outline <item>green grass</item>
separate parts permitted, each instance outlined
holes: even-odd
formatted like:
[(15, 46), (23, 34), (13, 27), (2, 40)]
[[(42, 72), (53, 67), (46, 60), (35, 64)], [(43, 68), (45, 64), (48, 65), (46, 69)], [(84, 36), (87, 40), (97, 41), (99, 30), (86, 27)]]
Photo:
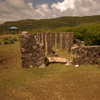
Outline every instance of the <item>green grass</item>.
[[(75, 68), (72, 64), (71, 66), (67, 66), (63, 64), (51, 64), (45, 68), (41, 69), (37, 68), (38, 67), (32, 68), (26, 68), (24, 69), (21, 67), (20, 54), (19, 42), (18, 41), (14, 43), (16, 44), (8, 45), (0, 45), (0, 59), (7, 59), (0, 63), (0, 100), (99, 100), (100, 98), (100, 66), (96, 67), (95, 65), (91, 66), (92, 65), (82, 65), (77, 68)], [(67, 51), (57, 51), (60, 52), (60, 56), (70, 58), (70, 55), (65, 52)]]
[[(61, 57), (65, 58), (69, 60), (71, 59), (71, 54), (67, 53), (66, 50), (61, 50), (58, 48), (54, 47), (55, 51), (55, 52), (59, 54), (59, 57)], [(57, 51), (56, 52), (56, 50), (57, 50)]]

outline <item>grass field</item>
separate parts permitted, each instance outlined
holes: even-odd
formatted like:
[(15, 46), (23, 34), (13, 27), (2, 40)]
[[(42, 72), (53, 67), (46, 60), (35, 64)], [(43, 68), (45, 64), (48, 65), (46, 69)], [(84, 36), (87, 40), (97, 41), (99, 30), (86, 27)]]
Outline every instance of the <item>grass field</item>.
[[(38, 67), (32, 68), (24, 69), (21, 67), (20, 54), (19, 41), (18, 41), (14, 43), (16, 44), (8, 45), (0, 45), (0, 62), (2, 59), (2, 62), (0, 64), (0, 100), (100, 100), (100, 66), (92, 65), (81, 65), (77, 68), (75, 68), (72, 64), (71, 66), (67, 66), (63, 64), (51, 64), (45, 68), (41, 69), (37, 68)], [(64, 51), (57, 51), (59, 52), (59, 56), (64, 57), (69, 59), (70, 57), (71, 56)], [(7, 35), (0, 35), (0, 39), (2, 39), (4, 37), (9, 36)], [(18, 39), (18, 35), (9, 35), (10, 36), (17, 37)]]

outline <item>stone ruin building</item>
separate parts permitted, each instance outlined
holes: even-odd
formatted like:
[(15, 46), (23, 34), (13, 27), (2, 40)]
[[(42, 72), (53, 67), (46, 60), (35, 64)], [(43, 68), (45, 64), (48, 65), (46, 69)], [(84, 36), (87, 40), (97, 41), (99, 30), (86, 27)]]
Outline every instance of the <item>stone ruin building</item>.
[(21, 58), (22, 66), (23, 68), (30, 67), (41, 66), (45, 66), (45, 52), (48, 55), (52, 53), (53, 51), (53, 47), (56, 46), (54, 47), (59, 47), (61, 51), (62, 50), (65, 50), (70, 53), (71, 52), (71, 48), (73, 45), (73, 32), (65, 32), (55, 33), (47, 32), (49, 33), (45, 33), (29, 34), (23, 34), (19, 35), (20, 43)]
[(100, 46), (85, 46), (85, 45), (84, 41), (81, 41), (77, 39), (76, 40), (77, 43), (73, 45), (73, 32), (61, 32), (55, 33), (47, 32), (49, 33), (45, 33), (29, 34), (23, 34), (19, 35), (20, 43), (21, 59), (23, 69), (24, 68), (26, 68), (38, 66), (44, 66), (45, 68), (45, 54), (50, 55), (53, 51), (53, 47), (59, 47), (61, 51), (62, 50), (66, 50), (66, 52), (71, 53), (72, 57), (72, 63), (73, 65), (89, 63), (90, 64), (96, 63), (98, 59), (100, 56)]

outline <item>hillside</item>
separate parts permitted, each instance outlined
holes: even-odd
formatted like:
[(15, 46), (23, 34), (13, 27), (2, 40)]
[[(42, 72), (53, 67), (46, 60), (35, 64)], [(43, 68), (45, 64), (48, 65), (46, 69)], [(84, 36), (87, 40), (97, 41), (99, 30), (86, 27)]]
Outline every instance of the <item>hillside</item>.
[(78, 17), (62, 17), (51, 19), (44, 19), (36, 20), (30, 19), (15, 21), (9, 21), (4, 23), (0, 25), (0, 35), (3, 31), (4, 32), (8, 31), (9, 28), (13, 26), (15, 26), (19, 28), (21, 32), (22, 31), (25, 30), (30, 31), (34, 29), (45, 29), (50, 28), (48, 29), (53, 29), (64, 26), (69, 27), (79, 26), (80, 25), (86, 23), (94, 23), (94, 22), (98, 24), (99, 22), (100, 24), (100, 15), (96, 15), (98, 16), (92, 16)]

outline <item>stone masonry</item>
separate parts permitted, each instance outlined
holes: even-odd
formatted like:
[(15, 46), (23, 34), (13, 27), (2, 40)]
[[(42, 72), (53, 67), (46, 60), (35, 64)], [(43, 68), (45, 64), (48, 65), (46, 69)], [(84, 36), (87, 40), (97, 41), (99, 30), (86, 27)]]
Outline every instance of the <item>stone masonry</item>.
[(75, 65), (80, 64), (78, 65), (83, 64), (88, 64), (86, 63), (92, 64), (97, 63), (98, 59), (99, 57), (100, 59), (100, 47), (99, 45), (95, 46), (85, 46), (85, 45), (84, 41), (81, 41), (77, 39), (76, 40), (77, 43), (73, 45), (73, 32), (63, 32), (55, 33), (47, 32), (49, 33), (45, 33), (29, 34), (23, 34), (19, 35), (20, 44), (21, 60), (23, 69), (24, 68), (26, 68), (38, 66), (43, 66), (44, 68), (45, 64), (45, 52), (47, 55), (52, 54), (53, 50), (53, 46), (58, 47), (62, 50), (65, 50), (70, 53), (71, 51), (72, 59), (72, 64)]
[(61, 32), (60, 35), (60, 50), (65, 50), (70, 53), (71, 52), (71, 48), (73, 45), (73, 32)]
[(21, 58), (22, 66), (23, 68), (27, 68), (31, 67), (40, 66), (44, 64), (45, 64), (45, 56), (44, 45), (42, 43), (40, 44), (36, 41), (35, 36), (34, 34), (23, 34), (25, 35), (22, 34), (20, 35), (19, 36), (20, 42), (20, 46)]
[(52, 51), (53, 45), (53, 34), (51, 33), (46, 33), (45, 36), (45, 49), (46, 47), (45, 51), (47, 55), (51, 54), (53, 50)]
[[(44, 64), (45, 64), (45, 52), (48, 56), (49, 55), (53, 52), (53, 46), (60, 47), (61, 50), (67, 50), (67, 52), (70, 52), (70, 50), (73, 44), (73, 33), (71, 32), (63, 32), (57, 33), (47, 32), (49, 33), (44, 33), (28, 34), (23, 34), (19, 35), (20, 43), (21, 58), (22, 62), (22, 66), (23, 68), (30, 67), (40, 66)], [(67, 42), (69, 43), (66, 43)]]
[(93, 46), (85, 46), (83, 41), (76, 40), (77, 42), (77, 46), (76, 47), (74, 46), (71, 48), (72, 62), (73, 65), (77, 65), (78, 63), (78, 65), (83, 64), (88, 64), (86, 63), (91, 64), (97, 63), (98, 59), (99, 57), (100, 59), (100, 45), (95, 46), (97, 45)]
[(71, 48), (73, 45), (73, 32), (65, 32), (53, 33), (50, 32), (46, 33), (39, 33), (37, 34), (37, 38), (39, 43), (43, 43), (45, 46), (45, 50), (46, 54), (51, 54), (52, 52), (52, 50), (53, 46), (61, 48), (59, 49), (61, 50), (65, 50), (70, 53), (71, 52)]

